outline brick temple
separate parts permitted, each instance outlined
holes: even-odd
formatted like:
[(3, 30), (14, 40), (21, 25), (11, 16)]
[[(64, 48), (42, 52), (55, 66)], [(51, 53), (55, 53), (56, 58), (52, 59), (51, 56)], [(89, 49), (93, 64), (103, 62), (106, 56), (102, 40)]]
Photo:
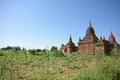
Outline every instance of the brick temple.
[(76, 46), (75, 45), (72, 40), (71, 35), (68, 42), (65, 46), (62, 47), (62, 52), (65, 53), (69, 53), (77, 51), (78, 47)]
[(65, 46), (62, 47), (62, 52), (65, 53), (69, 53), (74, 52), (78, 50), (79, 53), (82, 54), (109, 54), (111, 50), (112, 49), (116, 49), (118, 47), (118, 43), (116, 41), (114, 36), (112, 32), (111, 32), (108, 40), (106, 40), (104, 36), (103, 39), (101, 36), (100, 39), (96, 36), (95, 32), (90, 22), (89, 25), (86, 31), (85, 37), (82, 38), (84, 39), (80, 39), (80, 37), (78, 41), (78, 46), (75, 46), (75, 45), (72, 40), (71, 35), (68, 42)]

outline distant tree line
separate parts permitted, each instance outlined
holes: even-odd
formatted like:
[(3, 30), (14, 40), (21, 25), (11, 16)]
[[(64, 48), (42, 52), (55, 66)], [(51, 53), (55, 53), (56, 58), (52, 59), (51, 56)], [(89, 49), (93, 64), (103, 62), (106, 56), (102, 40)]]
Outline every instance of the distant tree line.
[[(37, 52), (42, 52), (40, 51), (45, 52), (49, 50), (45, 49), (32, 49), (26, 50), (26, 48), (22, 48), (18, 46), (14, 47), (9, 46), (1, 48), (1, 50), (13, 50), (17, 51), (24, 50), (31, 52), (34, 52), (32, 53)], [(50, 51), (54, 51), (59, 49), (55, 46), (52, 46), (50, 50)]]
[(4, 47), (0, 49), (3, 50), (13, 50), (17, 51), (22, 50), (21, 47), (17, 46), (17, 47), (6, 46), (8, 47)]

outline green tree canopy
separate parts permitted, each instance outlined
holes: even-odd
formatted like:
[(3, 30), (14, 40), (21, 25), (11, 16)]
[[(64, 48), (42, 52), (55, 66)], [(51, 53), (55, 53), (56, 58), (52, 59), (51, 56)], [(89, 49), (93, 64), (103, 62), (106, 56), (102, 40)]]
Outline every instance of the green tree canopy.
[(52, 51), (58, 50), (56, 46), (52, 46), (51, 48), (51, 52)]

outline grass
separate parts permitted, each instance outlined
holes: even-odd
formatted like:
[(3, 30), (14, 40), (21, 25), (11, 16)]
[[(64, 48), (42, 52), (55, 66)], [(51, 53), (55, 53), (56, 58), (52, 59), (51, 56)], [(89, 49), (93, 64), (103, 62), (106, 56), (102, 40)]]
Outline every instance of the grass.
[(39, 52), (35, 55), (32, 54), (26, 51), (15, 51), (11, 50), (7, 51), (2, 51), (1, 49), (0, 54), (0, 80), (120, 80), (120, 57), (119, 55), (115, 56), (97, 55), (79, 55), (76, 51), (75, 53), (67, 54), (63, 55), (60, 51), (40, 52)]

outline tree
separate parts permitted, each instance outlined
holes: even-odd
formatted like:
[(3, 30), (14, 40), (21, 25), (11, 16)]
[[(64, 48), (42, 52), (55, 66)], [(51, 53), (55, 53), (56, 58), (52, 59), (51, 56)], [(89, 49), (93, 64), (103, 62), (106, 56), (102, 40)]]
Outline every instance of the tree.
[(62, 50), (62, 48), (66, 45), (62, 44), (61, 44), (60, 50)]
[(17, 51), (21, 50), (21, 47), (17, 46), (18, 47), (13, 47), (14, 50)]
[(38, 52), (39, 52), (43, 51), (40, 49), (35, 50)]
[(14, 48), (12, 47), (9, 46), (1, 48), (1, 50), (10, 50)]
[(8, 47), (4, 47), (0, 49), (3, 50), (13, 50), (17, 51), (21, 50), (21, 47), (17, 46), (17, 47), (6, 46)]
[(26, 48), (22, 47), (24, 48), (21, 50), (26, 51)]
[(34, 49), (29, 49), (28, 52), (34, 55), (36, 55), (36, 50)]
[(58, 50), (56, 46), (52, 46), (51, 48), (51, 52), (52, 51)]

